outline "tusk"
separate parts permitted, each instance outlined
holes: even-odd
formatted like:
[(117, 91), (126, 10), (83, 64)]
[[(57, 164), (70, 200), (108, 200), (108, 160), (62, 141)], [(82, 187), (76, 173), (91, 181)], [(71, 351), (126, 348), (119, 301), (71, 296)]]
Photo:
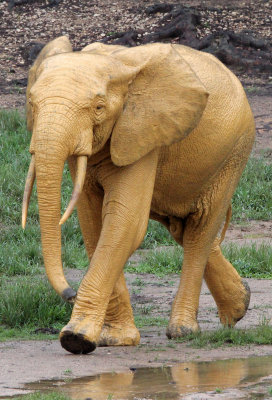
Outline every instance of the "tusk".
[(59, 225), (61, 225), (68, 219), (72, 212), (77, 202), (82, 190), (84, 184), (86, 172), (87, 164), (87, 156), (78, 156), (77, 161), (77, 168), (76, 175), (73, 192), (71, 198), (71, 199), (66, 210), (59, 223)]
[(22, 228), (25, 229), (26, 222), (29, 203), (29, 201), (31, 196), (33, 185), (35, 181), (35, 175), (36, 177), (35, 168), (35, 157), (33, 153), (31, 160), (26, 180), (24, 192), (22, 210)]

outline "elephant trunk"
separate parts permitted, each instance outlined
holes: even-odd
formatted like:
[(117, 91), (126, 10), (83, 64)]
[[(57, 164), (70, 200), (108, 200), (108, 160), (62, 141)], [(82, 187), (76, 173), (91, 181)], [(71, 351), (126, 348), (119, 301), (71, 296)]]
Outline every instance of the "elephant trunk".
[[(34, 133), (35, 143), (35, 162), (33, 155), (29, 174), (32, 174), (32, 180), (30, 185), (27, 178), (26, 187), (27, 194), (25, 196), (27, 203), (30, 196), (28, 187), (31, 189), (33, 179), (33, 167), (32, 163), (35, 163), (35, 171), (37, 183), (37, 187), (39, 210), (43, 255), (46, 272), (49, 280), (54, 289), (66, 300), (73, 302), (77, 293), (68, 285), (63, 272), (61, 254), (61, 229), (60, 224), (64, 222), (70, 215), (78, 199), (82, 189), (85, 177), (87, 162), (87, 156), (82, 155), (78, 156), (77, 164), (78, 168), (74, 185), (74, 189), (70, 203), (65, 214), (60, 223), (61, 203), (61, 184), (64, 166), (65, 161), (69, 155), (73, 154), (68, 144), (67, 135), (69, 128), (65, 122), (62, 127), (60, 120), (56, 124), (56, 114), (50, 114), (45, 117), (39, 116)], [(27, 204), (23, 207), (25, 214), (27, 208)]]

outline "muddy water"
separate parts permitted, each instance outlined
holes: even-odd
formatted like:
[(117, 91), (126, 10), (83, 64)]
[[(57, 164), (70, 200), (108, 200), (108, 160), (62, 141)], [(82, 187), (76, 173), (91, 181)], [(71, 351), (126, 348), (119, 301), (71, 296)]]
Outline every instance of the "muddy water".
[[(163, 400), (180, 399), (182, 395), (198, 392), (216, 391), (217, 394), (225, 389), (235, 387), (240, 389), (241, 393), (245, 393), (246, 398), (253, 398), (248, 391), (251, 388), (260, 388), (262, 385), (271, 386), (272, 380), (272, 356), (268, 357), (258, 357), (246, 359), (241, 359), (223, 360), (212, 362), (192, 362), (176, 364), (170, 367), (150, 368), (133, 368), (125, 372), (118, 373), (114, 372), (76, 379), (67, 378), (61, 381), (43, 381), (25, 385), (26, 389), (45, 391), (51, 390), (63, 392), (73, 399), (80, 399), (105, 400), (112, 399), (117, 400), (150, 399)], [(264, 393), (259, 392), (258, 398), (264, 398)], [(267, 399), (268, 392), (268, 388), (265, 390)]]

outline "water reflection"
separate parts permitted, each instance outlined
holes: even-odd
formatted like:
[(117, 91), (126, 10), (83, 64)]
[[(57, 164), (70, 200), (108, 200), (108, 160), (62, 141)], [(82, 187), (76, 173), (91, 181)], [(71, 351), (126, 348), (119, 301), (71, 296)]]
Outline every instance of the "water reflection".
[(67, 382), (61, 381), (44, 381), (26, 385), (26, 389), (49, 390), (60, 391), (64, 392), (73, 399), (78, 399), (107, 400), (110, 398), (116, 400), (132, 400), (136, 397), (160, 400), (171, 400), (178, 399), (181, 394), (186, 394), (194, 392), (202, 392), (216, 389), (217, 388), (223, 389), (231, 387), (236, 387), (241, 384), (258, 381), (259, 378), (272, 374), (272, 357), (254, 357), (256, 358), (244, 359), (223, 360), (212, 362), (193, 362), (177, 364), (171, 367), (151, 368), (139, 368), (134, 371), (130, 371), (119, 373), (106, 373), (95, 376), (81, 378), (72, 380)]

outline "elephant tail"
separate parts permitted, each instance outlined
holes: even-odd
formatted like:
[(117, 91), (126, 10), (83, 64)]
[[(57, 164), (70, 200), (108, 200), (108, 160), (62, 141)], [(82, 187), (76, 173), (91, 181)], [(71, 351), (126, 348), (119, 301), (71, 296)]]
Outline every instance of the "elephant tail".
[(219, 242), (219, 244), (221, 244), (225, 237), (226, 232), (228, 228), (231, 218), (232, 214), (232, 206), (231, 203), (227, 211), (226, 216), (225, 223), (223, 228), (221, 234)]

